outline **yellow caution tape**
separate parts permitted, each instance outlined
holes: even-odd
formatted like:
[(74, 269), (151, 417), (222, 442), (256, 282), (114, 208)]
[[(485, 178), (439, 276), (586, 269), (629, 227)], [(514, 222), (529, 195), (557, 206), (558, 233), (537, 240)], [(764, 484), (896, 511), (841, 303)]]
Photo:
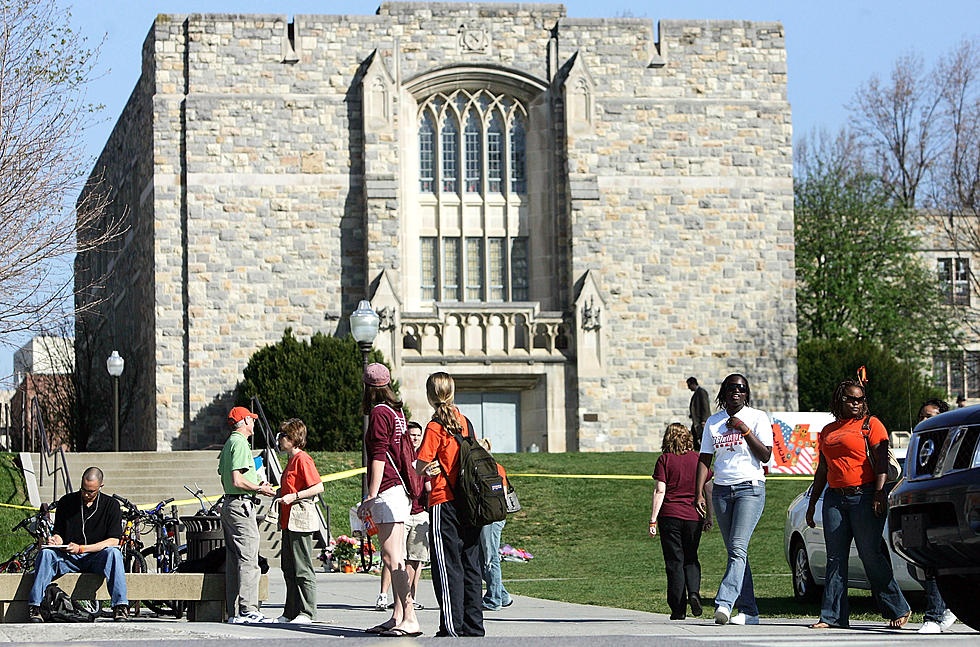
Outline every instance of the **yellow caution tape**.
[(0, 507), (28, 510), (37, 510), (40, 509), (30, 506), (15, 505), (13, 504), (0, 503)]
[(366, 468), (362, 467), (361, 468), (357, 468), (340, 472), (333, 473), (322, 477), (321, 479), (324, 483), (342, 479), (361, 474), (366, 473)]

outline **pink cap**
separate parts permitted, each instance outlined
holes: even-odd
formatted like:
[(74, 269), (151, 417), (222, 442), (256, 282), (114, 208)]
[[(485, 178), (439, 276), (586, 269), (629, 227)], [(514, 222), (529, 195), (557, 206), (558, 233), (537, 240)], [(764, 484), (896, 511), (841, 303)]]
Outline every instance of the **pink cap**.
[(391, 378), (388, 368), (382, 364), (378, 363), (372, 363), (367, 366), (364, 372), (363, 379), (365, 384), (378, 387), (390, 384)]

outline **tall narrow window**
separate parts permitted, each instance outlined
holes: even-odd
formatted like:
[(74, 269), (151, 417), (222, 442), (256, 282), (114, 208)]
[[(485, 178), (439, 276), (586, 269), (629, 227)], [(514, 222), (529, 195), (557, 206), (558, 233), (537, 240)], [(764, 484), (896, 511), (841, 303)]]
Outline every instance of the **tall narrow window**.
[(442, 173), (441, 180), (443, 192), (452, 193), (457, 192), (458, 170), (458, 150), (457, 141), (458, 129), (454, 118), (448, 113), (443, 123), (441, 142)]
[(947, 371), (947, 353), (936, 353), (933, 357), (933, 382), (936, 387), (943, 390), (944, 392), (949, 393)]
[(964, 361), (961, 353), (951, 353), (949, 357), (950, 371), (950, 378), (949, 391), (950, 395), (964, 395)]
[(955, 265), (956, 271), (954, 279), (954, 285), (953, 302), (957, 305), (970, 305), (970, 274), (969, 259), (965, 258), (955, 258)]
[(511, 127), (510, 138), (510, 169), (511, 191), (520, 194), (526, 193), (526, 163), (525, 132), (523, 123), (520, 118), (515, 118)]
[(434, 190), (434, 153), (435, 131), (430, 114), (425, 113), (422, 119), (419, 128), (419, 173), (420, 191), (426, 193), (432, 193)]
[(465, 189), (467, 193), (480, 193), (482, 159), (480, 126), (474, 110), (472, 108), (468, 113), (464, 132), (465, 150)]
[(967, 351), (966, 356), (966, 397), (971, 399), (980, 398), (980, 352), (974, 351)]
[(460, 301), (460, 237), (447, 237), (443, 239), (443, 263), (442, 267), (443, 285), (443, 301)]
[(421, 287), (421, 295), (423, 300), (432, 301), (436, 300), (437, 296), (437, 285), (438, 281), (437, 272), (438, 261), (437, 258), (437, 239), (434, 237), (421, 237), (421, 275), (420, 279)]
[(506, 273), (505, 244), (505, 239), (501, 237), (488, 238), (488, 249), (489, 289), (488, 300), (493, 301), (504, 301), (506, 297), (505, 289)]
[(483, 298), (484, 270), (483, 257), (483, 239), (478, 237), (468, 237), (466, 240), (466, 301), (481, 301)]
[(526, 237), (516, 237), (512, 239), (511, 254), (511, 265), (512, 301), (528, 301), (528, 296), (529, 275), (528, 268), (528, 249)]
[(501, 192), (502, 173), (502, 154), (503, 132), (501, 121), (497, 112), (495, 111), (488, 128), (487, 137), (487, 160), (488, 190), (492, 192)]

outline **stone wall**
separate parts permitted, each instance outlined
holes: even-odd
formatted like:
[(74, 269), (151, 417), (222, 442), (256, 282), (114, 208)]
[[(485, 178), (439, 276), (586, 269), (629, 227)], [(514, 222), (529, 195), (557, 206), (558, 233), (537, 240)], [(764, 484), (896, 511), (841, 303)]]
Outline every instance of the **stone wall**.
[[(279, 339), (287, 325), (298, 335), (345, 332), (346, 317), (383, 269), (397, 282), (405, 258), (399, 242), (406, 197), (401, 177), (406, 137), (413, 137), (413, 116), (398, 113), (404, 101), (392, 101), (388, 125), (366, 128), (360, 79), (377, 72), (396, 88), (423, 73), (455, 64), (491, 65), (532, 76), (551, 87), (535, 110), (547, 113), (552, 132), (531, 134), (529, 144), (553, 151), (555, 171), (546, 195), (534, 198), (551, 230), (554, 308), (572, 315), (583, 275), (590, 270), (602, 301), (603, 360), (594, 366), (549, 370), (548, 400), (528, 395), (533, 417), (565, 428), (547, 430), (550, 447), (589, 450), (654, 449), (666, 423), (687, 418), (686, 376), (694, 374), (710, 389), (730, 371), (746, 372), (760, 407), (792, 410), (796, 404), (791, 135), (782, 26), (740, 22), (661, 22), (640, 19), (568, 20), (563, 5), (507, 4), (386, 3), (372, 16), (209, 15), (158, 16), (146, 42), (143, 76), (115, 130), (138, 133), (139, 151), (120, 152), (115, 133), (100, 161), (144, 219), (132, 230), (137, 247), (120, 252), (132, 266), (132, 320), (114, 323), (118, 337), (138, 339), (148, 380), (139, 388), (145, 447), (163, 449), (201, 446), (221, 437), (230, 396), (252, 352)], [(485, 42), (463, 42), (470, 30), (488, 35)], [(543, 409), (568, 406), (568, 415), (548, 415)], [(135, 176), (123, 171), (137, 157)]]

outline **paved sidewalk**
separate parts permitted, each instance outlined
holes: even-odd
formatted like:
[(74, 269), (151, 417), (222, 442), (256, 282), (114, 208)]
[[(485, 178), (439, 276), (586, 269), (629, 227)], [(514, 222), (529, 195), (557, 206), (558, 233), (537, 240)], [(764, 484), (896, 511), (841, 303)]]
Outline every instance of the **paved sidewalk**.
[[(883, 622), (856, 622), (850, 630), (813, 631), (805, 627), (812, 619), (764, 619), (761, 626), (716, 626), (707, 607), (705, 617), (671, 622), (667, 615), (565, 603), (515, 596), (514, 606), (484, 615), (487, 634), (496, 644), (526, 647), (527, 641), (560, 645), (582, 645), (590, 647), (637, 642), (654, 645), (693, 645), (707, 641), (762, 645), (791, 645), (797, 647), (824, 645), (829, 641), (869, 647), (887, 642), (920, 642), (938, 639), (954, 645), (977, 645), (977, 634), (958, 622), (951, 632), (938, 636), (918, 636), (916, 624), (903, 631), (885, 631)], [(343, 640), (343, 645), (412, 643), (381, 639), (363, 634), (363, 629), (382, 622), (388, 616), (373, 609), (381, 580), (375, 576), (360, 574), (318, 573), (319, 594), (316, 624), (292, 627), (284, 625), (234, 625), (145, 618), (125, 624), (103, 621), (93, 624), (0, 625), (0, 642), (45, 644), (76, 640), (90, 644), (121, 644), (118, 641), (183, 643), (207, 640), (225, 644), (239, 643), (244, 639), (289, 640), (292, 647)], [(438, 613), (430, 582), (423, 580), (419, 600), (426, 608), (418, 613), (428, 643), (438, 628)], [(270, 600), (262, 610), (273, 618), (281, 614), (284, 595), (281, 571), (270, 570)]]

